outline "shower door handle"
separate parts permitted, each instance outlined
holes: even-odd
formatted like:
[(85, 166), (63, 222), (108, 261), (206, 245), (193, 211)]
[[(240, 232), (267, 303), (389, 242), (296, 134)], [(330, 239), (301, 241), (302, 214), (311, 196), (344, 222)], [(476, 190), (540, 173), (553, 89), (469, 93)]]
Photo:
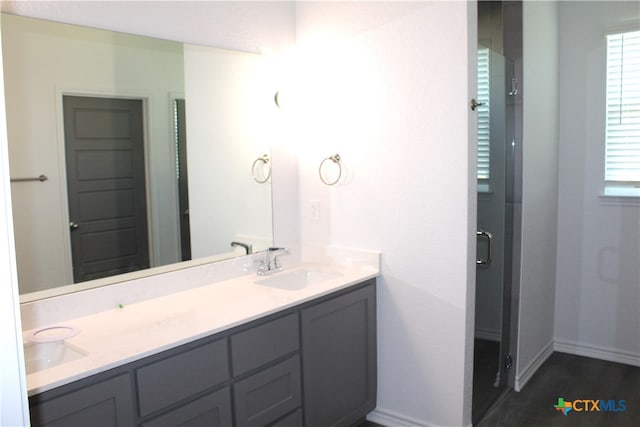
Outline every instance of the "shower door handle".
[(487, 255), (485, 259), (477, 258), (476, 263), (478, 265), (487, 265), (491, 264), (492, 260), (493, 244), (493, 238), (492, 234), (483, 230), (476, 231), (477, 238), (482, 238), (480, 237), (486, 238), (487, 242)]

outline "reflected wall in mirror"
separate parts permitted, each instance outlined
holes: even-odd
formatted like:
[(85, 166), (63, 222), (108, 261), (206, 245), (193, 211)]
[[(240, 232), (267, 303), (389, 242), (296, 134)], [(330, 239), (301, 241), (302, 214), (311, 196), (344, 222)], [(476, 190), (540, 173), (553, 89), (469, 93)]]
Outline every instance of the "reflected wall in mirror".
[[(217, 49), (2, 14), (2, 43), (18, 277), (22, 302), (245, 254), (248, 246), (254, 253), (272, 244), (271, 182), (256, 183), (250, 165), (270, 149), (274, 109), (264, 62), (259, 55)], [(140, 106), (134, 115), (124, 114), (126, 101)], [(22, 181), (18, 179), (46, 175), (47, 181)], [(73, 100), (81, 101), (79, 106), (66, 106)], [(137, 155), (130, 147), (139, 144)], [(140, 168), (133, 167), (138, 156)]]

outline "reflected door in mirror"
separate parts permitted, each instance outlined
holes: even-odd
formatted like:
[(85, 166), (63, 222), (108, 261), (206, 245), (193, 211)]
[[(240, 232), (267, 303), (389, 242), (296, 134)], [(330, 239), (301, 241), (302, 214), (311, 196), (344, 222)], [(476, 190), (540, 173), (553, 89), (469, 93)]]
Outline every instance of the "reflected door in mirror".
[(180, 219), (180, 234), (181, 260), (186, 261), (191, 260), (191, 243), (190, 232), (189, 209), (188, 182), (187, 144), (186, 129), (186, 108), (184, 99), (174, 99), (174, 117), (175, 123), (176, 145), (178, 192), (178, 199)]
[(64, 96), (63, 101), (69, 212), (74, 282), (80, 282), (148, 268), (149, 260), (145, 183), (145, 171), (142, 104), (142, 100)]
[[(2, 47), (11, 173), (16, 177), (47, 175), (48, 181), (16, 182), (11, 185), (17, 262), (21, 301), (25, 302), (244, 255), (244, 250), (230, 246), (234, 240), (251, 245), (256, 252), (272, 246), (271, 183), (259, 184), (251, 178), (250, 167), (256, 156), (269, 152), (274, 133), (275, 110), (267, 63), (258, 55), (199, 46), (185, 46), (181, 43), (34, 19), (2, 13)], [(150, 269), (129, 274), (118, 274), (136, 269), (145, 262), (117, 261), (115, 268), (102, 266), (114, 274), (97, 280), (74, 277), (70, 236), (82, 234), (88, 227), (74, 215), (69, 218), (63, 103), (64, 95), (142, 99), (147, 226), (136, 227), (136, 241), (127, 233), (98, 248), (103, 251), (109, 244), (119, 250), (148, 252)], [(110, 192), (116, 206), (97, 209), (98, 204), (89, 204), (93, 214), (105, 215), (109, 210), (120, 218), (124, 216), (123, 192)], [(82, 254), (73, 247), (74, 256), (93, 268), (113, 257), (107, 253)], [(185, 99), (189, 117), (176, 117), (175, 100)], [(196, 188), (187, 188), (186, 150), (189, 156), (189, 185)], [(95, 268), (90, 277), (107, 276)], [(76, 231), (70, 233), (69, 222), (78, 223)], [(187, 127), (189, 144), (178, 144), (186, 135)], [(147, 230), (146, 239), (139, 235)]]

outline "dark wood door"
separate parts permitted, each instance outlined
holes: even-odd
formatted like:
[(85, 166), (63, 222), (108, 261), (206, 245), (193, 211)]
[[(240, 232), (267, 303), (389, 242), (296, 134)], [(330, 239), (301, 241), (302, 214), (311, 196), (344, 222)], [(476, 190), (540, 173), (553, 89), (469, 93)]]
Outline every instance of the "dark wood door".
[(180, 227), (181, 249), (181, 255), (182, 261), (191, 260), (190, 224), (189, 219), (188, 177), (187, 150), (186, 146), (187, 142), (186, 129), (186, 112), (184, 99), (175, 99), (175, 118), (177, 163), (178, 172), (177, 177), (178, 181), (179, 199)]
[(145, 170), (143, 132), (142, 101), (138, 100), (64, 96), (63, 103), (69, 212), (74, 282), (80, 282), (147, 268), (149, 267), (149, 251), (145, 186)]

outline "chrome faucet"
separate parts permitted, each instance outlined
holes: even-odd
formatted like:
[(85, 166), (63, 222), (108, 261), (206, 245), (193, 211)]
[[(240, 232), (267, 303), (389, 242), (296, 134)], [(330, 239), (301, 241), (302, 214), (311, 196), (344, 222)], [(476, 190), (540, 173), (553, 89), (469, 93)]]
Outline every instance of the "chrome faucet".
[(282, 255), (288, 255), (289, 253), (288, 248), (269, 247), (265, 252), (265, 259), (260, 264), (257, 271), (257, 274), (262, 276), (271, 274), (282, 270), (283, 268), (279, 263), (278, 257)]

